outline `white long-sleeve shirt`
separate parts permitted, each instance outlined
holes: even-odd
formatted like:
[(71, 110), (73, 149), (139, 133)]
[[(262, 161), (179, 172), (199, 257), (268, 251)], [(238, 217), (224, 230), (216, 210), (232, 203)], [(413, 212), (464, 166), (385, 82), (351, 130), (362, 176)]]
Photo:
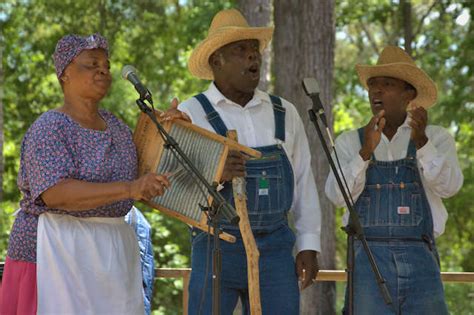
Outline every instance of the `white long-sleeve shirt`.
[[(297, 251), (308, 250), (320, 251), (321, 212), (318, 194), (311, 167), (311, 157), (308, 143), (303, 124), (294, 106), (282, 98), (282, 105), (286, 109), (285, 122), (285, 143), (275, 138), (275, 128), (273, 107), (268, 94), (256, 89), (254, 96), (244, 107), (229, 100), (211, 83), (210, 87), (204, 94), (218, 113), (229, 130), (236, 130), (239, 143), (251, 147), (257, 147), (278, 144), (282, 144), (285, 151), (293, 168), (295, 185), (293, 203), (291, 209), (295, 218), (296, 240)], [(191, 119), (193, 123), (210, 131), (215, 132), (207, 120), (205, 112), (196, 98), (190, 98), (179, 105), (178, 109), (186, 113)]]
[[(444, 232), (448, 214), (441, 198), (448, 198), (457, 193), (463, 184), (463, 177), (457, 157), (454, 138), (443, 128), (438, 126), (428, 125), (425, 131), (429, 141), (416, 152), (417, 163), (421, 177), (422, 182), (432, 213), (435, 238)], [(366, 171), (370, 162), (363, 160), (359, 153), (361, 146), (357, 130), (353, 130), (342, 134), (337, 138), (335, 144), (338, 156), (350, 190), (355, 202), (364, 189), (366, 177)], [(411, 131), (407, 119), (398, 129), (391, 141), (383, 134), (380, 142), (374, 152), (376, 159), (380, 161), (391, 161), (406, 158)], [(344, 206), (345, 202), (339, 189), (333, 173), (331, 172), (326, 182), (325, 188), (326, 196), (337, 206)], [(348, 220), (347, 210), (343, 218), (343, 224), (347, 224)]]

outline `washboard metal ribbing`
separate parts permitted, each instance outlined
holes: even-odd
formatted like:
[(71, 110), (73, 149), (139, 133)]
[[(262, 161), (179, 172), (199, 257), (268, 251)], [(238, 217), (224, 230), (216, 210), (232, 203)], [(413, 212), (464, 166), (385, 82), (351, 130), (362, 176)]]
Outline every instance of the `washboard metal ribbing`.
[[(205, 205), (212, 200), (205, 189), (206, 197), (202, 194), (197, 182), (193, 179), (191, 174), (184, 169), (170, 150), (165, 150), (163, 140), (150, 118), (142, 113), (139, 119), (133, 137), (138, 152), (139, 176), (151, 172), (161, 174), (170, 173), (171, 186), (163, 196), (159, 196), (146, 203), (153, 208), (203, 230), (207, 231), (207, 216), (199, 209), (199, 204)], [(206, 130), (190, 123), (180, 120), (162, 123), (165, 130), (174, 138), (181, 148), (191, 160), (209, 183), (220, 181), (224, 166), (229, 150), (237, 150), (257, 158), (261, 156), (260, 152), (239, 144), (235, 141)], [(226, 234), (221, 237), (229, 241), (235, 240), (232, 236)], [(160, 112), (156, 111), (155, 115), (158, 117)]]

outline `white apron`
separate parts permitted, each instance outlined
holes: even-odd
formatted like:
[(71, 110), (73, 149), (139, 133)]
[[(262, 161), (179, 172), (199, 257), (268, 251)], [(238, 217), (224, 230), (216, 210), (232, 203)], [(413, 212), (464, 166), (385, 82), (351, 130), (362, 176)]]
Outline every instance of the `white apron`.
[(105, 314), (144, 315), (144, 304), (142, 292), (142, 277), (138, 244), (136, 237), (132, 228), (125, 222), (123, 217), (113, 218), (79, 218), (67, 215), (46, 213), (39, 216), (37, 250), (37, 262), (38, 314), (87, 314), (96, 315)]

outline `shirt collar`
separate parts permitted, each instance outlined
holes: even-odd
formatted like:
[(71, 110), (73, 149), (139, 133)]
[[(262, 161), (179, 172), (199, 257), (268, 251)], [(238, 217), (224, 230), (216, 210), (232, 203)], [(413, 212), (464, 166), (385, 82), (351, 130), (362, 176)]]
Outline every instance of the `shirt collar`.
[[(223, 95), (216, 86), (214, 82), (212, 82), (208, 89), (205, 93), (211, 103), (217, 106), (229, 105), (233, 105), (242, 108), (242, 106), (230, 100)], [(258, 89), (255, 89), (253, 97), (246, 105), (243, 109), (246, 109), (260, 105), (264, 102), (270, 102), (269, 98), (267, 94)]]
[(388, 140), (388, 138), (382, 132), (382, 140), (383, 138), (386, 143), (393, 141), (393, 139), (394, 139), (398, 136), (401, 131), (402, 133), (402, 129), (406, 129), (406, 128), (410, 129), (411, 128), (409, 125), (410, 119), (408, 115), (407, 113), (407, 116), (404, 122), (398, 127), (396, 132), (392, 139), (392, 140)]

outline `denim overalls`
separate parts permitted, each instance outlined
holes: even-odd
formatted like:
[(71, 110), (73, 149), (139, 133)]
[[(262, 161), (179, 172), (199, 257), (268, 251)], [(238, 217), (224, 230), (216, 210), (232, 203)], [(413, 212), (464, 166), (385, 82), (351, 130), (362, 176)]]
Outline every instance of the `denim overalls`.
[[(354, 205), (378, 267), (385, 280), (393, 301), (393, 308), (384, 303), (366, 254), (360, 242), (355, 241), (354, 306), (355, 314), (448, 314), (444, 298), (443, 286), (440, 277), (439, 260), (433, 236), (433, 223), (431, 211), (421, 180), (417, 165), (415, 144), (410, 140), (406, 158), (394, 161), (377, 161), (373, 153), (367, 170), (365, 188)], [(364, 131), (362, 127), (358, 131), (361, 144), (363, 144)]]
[[(260, 289), (263, 314), (281, 314), (290, 315), (299, 313), (299, 293), (292, 250), (295, 242), (295, 235), (288, 226), (287, 215), (293, 201), (294, 183), (292, 167), (281, 144), (253, 148), (263, 153), (261, 158), (246, 161), (246, 178), (247, 204), (250, 223), (260, 252)], [(236, 237), (236, 243), (220, 242), (222, 252), (221, 291), (221, 314), (232, 314), (239, 297), (241, 298), (244, 314), (250, 314), (248, 293), (246, 253), (238, 226), (233, 226), (222, 219), (221, 224), (222, 230)], [(201, 307), (201, 314), (211, 314), (212, 306), (212, 264), (211, 253), (207, 253), (207, 234), (193, 228), (192, 235), (192, 270), (189, 288), (189, 314), (198, 314), (203, 287), (207, 278), (205, 297)], [(209, 122), (218, 134), (226, 137), (227, 129), (224, 123), (207, 98), (202, 94), (195, 96), (205, 111)], [(275, 138), (285, 141), (285, 110), (279, 97), (271, 96), (274, 111), (275, 129)], [(220, 193), (234, 205), (231, 182), (227, 182)], [(206, 254), (209, 254), (209, 268), (206, 276)]]

